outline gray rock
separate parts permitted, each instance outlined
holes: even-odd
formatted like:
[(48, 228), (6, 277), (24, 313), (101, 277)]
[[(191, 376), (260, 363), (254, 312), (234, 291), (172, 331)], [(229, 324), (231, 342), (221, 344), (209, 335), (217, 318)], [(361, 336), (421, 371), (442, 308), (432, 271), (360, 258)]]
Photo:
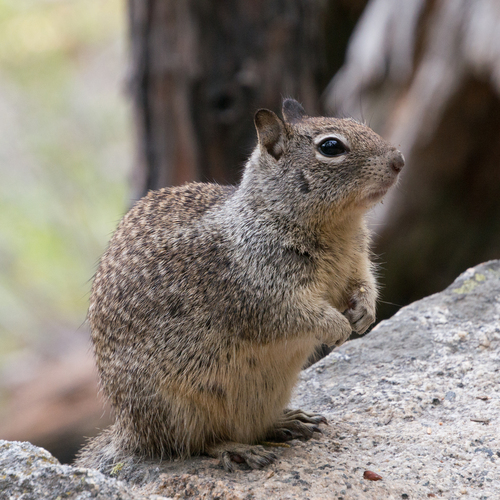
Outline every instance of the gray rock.
[(130, 485), (104, 475), (96, 471), (63, 465), (45, 450), (26, 442), (13, 442), (0, 440), (0, 499), (11, 500), (65, 499), (78, 500), (88, 499), (109, 500), (126, 500), (150, 498), (157, 499), (166, 498), (153, 495), (145, 495), (140, 492), (134, 492)]
[(446, 498), (489, 499), (500, 498), (500, 436), (498, 431), (500, 411), (500, 261), (491, 261), (466, 271), (444, 291), (403, 308), (390, 320), (382, 322), (366, 337), (347, 343), (304, 373), (296, 395), (295, 403), (324, 413), (335, 428), (329, 436), (337, 435), (341, 453), (330, 452), (330, 460), (347, 475), (352, 486), (352, 493), (344, 498), (365, 498), (354, 494), (364, 484), (358, 471), (369, 469), (381, 475), (383, 480), (376, 483), (378, 489), (383, 484), (384, 489), (376, 492), (368, 484), (369, 498), (401, 498), (405, 492), (411, 498), (428, 498), (429, 493)]
[[(235, 474), (226, 474), (213, 459), (202, 457), (183, 462), (151, 462), (116, 471), (119, 478), (129, 480), (129, 486), (95, 472), (60, 465), (48, 454), (27, 444), (9, 443), (0, 446), (0, 498), (19, 498), (24, 489), (28, 492), (22, 499), (41, 498), (45, 487), (60, 488), (51, 497), (78, 498), (141, 498), (162, 495), (178, 498), (263, 499), (276, 498), (315, 499), (416, 499), (441, 498), (500, 499), (500, 438), (498, 433), (500, 402), (500, 261), (492, 261), (466, 271), (446, 290), (402, 309), (390, 320), (382, 322), (367, 336), (347, 343), (303, 373), (292, 406), (322, 412), (331, 422), (322, 435), (307, 442), (294, 441), (289, 448), (276, 448), (280, 460), (263, 471), (238, 470)], [(371, 481), (362, 477), (366, 469), (379, 474), (383, 480)]]

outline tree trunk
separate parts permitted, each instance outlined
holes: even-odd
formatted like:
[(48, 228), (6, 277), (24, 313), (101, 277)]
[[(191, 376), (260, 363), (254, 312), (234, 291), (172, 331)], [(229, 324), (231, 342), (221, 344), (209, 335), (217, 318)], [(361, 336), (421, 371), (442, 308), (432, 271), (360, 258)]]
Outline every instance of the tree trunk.
[(139, 158), (133, 181), (135, 196), (142, 196), (149, 190), (193, 180), (233, 183), (238, 180), (244, 163), (255, 142), (253, 115), (257, 108), (265, 107), (279, 111), (282, 97), (290, 95), (302, 101), (309, 114), (318, 112), (320, 87), (325, 78), (325, 50), (320, 27), (323, 2), (304, 0), (262, 0), (249, 2), (245, 0), (129, 0), (132, 47), (132, 84), (139, 149)]
[[(400, 147), (407, 161), (399, 187), (375, 213), (374, 223), (378, 238), (375, 251), (383, 260), (385, 288), (382, 299), (402, 305), (444, 288), (463, 270), (485, 260), (500, 257), (500, 36), (500, 3), (496, 0), (407, 0), (372, 0), (368, 5), (350, 43), (346, 64), (333, 81), (327, 93), (327, 104), (330, 110), (368, 120), (371, 127)], [(382, 305), (382, 317), (394, 312), (394, 306)]]

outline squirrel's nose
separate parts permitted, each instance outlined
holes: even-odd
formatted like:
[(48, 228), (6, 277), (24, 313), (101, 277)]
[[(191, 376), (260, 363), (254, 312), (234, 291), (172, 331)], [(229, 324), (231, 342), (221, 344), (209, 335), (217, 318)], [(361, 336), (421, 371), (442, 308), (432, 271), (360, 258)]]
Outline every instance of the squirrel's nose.
[(395, 150), (392, 155), (390, 159), (390, 165), (393, 170), (397, 173), (401, 171), (405, 164), (404, 156), (402, 154), (399, 150)]

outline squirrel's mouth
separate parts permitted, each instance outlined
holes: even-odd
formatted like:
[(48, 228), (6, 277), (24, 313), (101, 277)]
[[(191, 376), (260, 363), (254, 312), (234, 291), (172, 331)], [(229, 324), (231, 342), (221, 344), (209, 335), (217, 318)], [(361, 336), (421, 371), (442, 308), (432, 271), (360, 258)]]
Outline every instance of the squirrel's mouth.
[(364, 192), (361, 200), (363, 204), (369, 204), (370, 206), (375, 204), (382, 200), (382, 199), (386, 194), (389, 189), (394, 183), (395, 179), (391, 179), (382, 183), (375, 187), (375, 186), (371, 189), (365, 193)]

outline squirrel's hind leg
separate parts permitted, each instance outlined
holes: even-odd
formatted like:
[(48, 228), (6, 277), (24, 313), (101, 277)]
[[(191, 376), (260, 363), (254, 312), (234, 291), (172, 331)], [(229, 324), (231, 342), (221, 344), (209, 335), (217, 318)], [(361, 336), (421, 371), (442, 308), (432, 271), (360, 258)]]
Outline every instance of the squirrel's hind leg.
[(208, 455), (219, 459), (221, 464), (227, 472), (234, 472), (234, 467), (233, 462), (240, 463), (244, 463), (252, 469), (261, 469), (271, 464), (277, 459), (277, 455), (272, 452), (268, 451), (263, 447), (259, 445), (252, 445), (230, 442), (223, 442), (209, 448), (206, 452)]
[(315, 432), (322, 432), (319, 426), (320, 423), (327, 424), (326, 418), (319, 414), (306, 412), (300, 409), (296, 410), (285, 409), (283, 414), (266, 436), (266, 441), (282, 442), (298, 438), (303, 438), (308, 439), (312, 437)]

